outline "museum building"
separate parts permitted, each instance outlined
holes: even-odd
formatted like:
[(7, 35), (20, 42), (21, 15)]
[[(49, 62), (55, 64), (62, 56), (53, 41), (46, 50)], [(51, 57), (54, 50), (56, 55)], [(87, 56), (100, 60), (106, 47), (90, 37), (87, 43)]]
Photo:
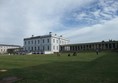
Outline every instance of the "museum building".
[(23, 48), (26, 53), (34, 53), (38, 54), (36, 53), (41, 54), (51, 54), (57, 52), (59, 52), (60, 48), (60, 45), (65, 45), (69, 43), (69, 40), (65, 38), (61, 35), (61, 36), (56, 35), (58, 34), (52, 34), (50, 31), (48, 35), (37, 36), (33, 36), (32, 34), (32, 37), (26, 38), (24, 38), (24, 44)]

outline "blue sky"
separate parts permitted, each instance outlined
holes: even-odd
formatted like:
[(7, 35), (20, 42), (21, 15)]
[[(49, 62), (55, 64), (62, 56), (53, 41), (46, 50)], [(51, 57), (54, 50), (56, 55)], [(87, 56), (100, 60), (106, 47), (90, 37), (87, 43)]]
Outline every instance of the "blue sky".
[(34, 36), (49, 34), (47, 33), (52, 32), (55, 34), (62, 35), (70, 40), (71, 43), (94, 42), (99, 41), (112, 39), (114, 40), (118, 40), (118, 0), (0, 0), (0, 43), (9, 44), (16, 44), (23, 45), (23, 38), (29, 37), (32, 35), (36, 35)]

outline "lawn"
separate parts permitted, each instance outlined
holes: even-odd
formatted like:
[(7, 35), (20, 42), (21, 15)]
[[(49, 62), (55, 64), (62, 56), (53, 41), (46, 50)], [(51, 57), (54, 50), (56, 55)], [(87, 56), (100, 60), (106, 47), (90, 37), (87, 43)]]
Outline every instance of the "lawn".
[(11, 55), (0, 55), (0, 70), (6, 70), (5, 72), (0, 71), (0, 83), (6, 81), (5, 78), (14, 77), (20, 79), (13, 83), (118, 83), (118, 53), (114, 52), (102, 52), (98, 55), (95, 54), (97, 53), (91, 52), (87, 53), (87, 52), (85, 53), (79, 53), (78, 56), (67, 56), (67, 54), (61, 54), (61, 56), (51, 55)]

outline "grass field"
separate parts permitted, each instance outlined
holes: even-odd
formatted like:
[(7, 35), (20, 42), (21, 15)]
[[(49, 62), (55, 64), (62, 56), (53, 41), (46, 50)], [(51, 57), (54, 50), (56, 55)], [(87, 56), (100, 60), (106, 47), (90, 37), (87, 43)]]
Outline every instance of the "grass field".
[(0, 83), (2, 83), (4, 78), (12, 77), (16, 77), (21, 79), (13, 83), (118, 83), (118, 53), (112, 52), (102, 52), (98, 55), (97, 55), (93, 52), (88, 52), (90, 53), (85, 52), (87, 53), (79, 53), (78, 56), (67, 56), (67, 54), (62, 54), (61, 56), (51, 55), (20, 55), (22, 56), (14, 55), (0, 55), (0, 70), (6, 70), (8, 70), (3, 72), (1, 71), (0, 72)]

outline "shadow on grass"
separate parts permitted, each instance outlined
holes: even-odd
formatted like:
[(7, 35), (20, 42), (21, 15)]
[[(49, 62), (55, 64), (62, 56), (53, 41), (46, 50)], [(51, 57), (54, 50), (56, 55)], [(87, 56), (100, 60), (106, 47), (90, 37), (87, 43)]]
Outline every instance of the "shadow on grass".
[(5, 73), (1, 73), (3, 78), (7, 76), (15, 76), (23, 79), (15, 83), (118, 83), (118, 78), (117, 80), (118, 74), (118, 60), (117, 62), (118, 57), (116, 53), (116, 55), (109, 55), (109, 54), (98, 58), (93, 61), (89, 62), (76, 61), (64, 62), (58, 62), (46, 64), (44, 64), (37, 66), (33, 66), (25, 68), (19, 69), (12, 69)]

